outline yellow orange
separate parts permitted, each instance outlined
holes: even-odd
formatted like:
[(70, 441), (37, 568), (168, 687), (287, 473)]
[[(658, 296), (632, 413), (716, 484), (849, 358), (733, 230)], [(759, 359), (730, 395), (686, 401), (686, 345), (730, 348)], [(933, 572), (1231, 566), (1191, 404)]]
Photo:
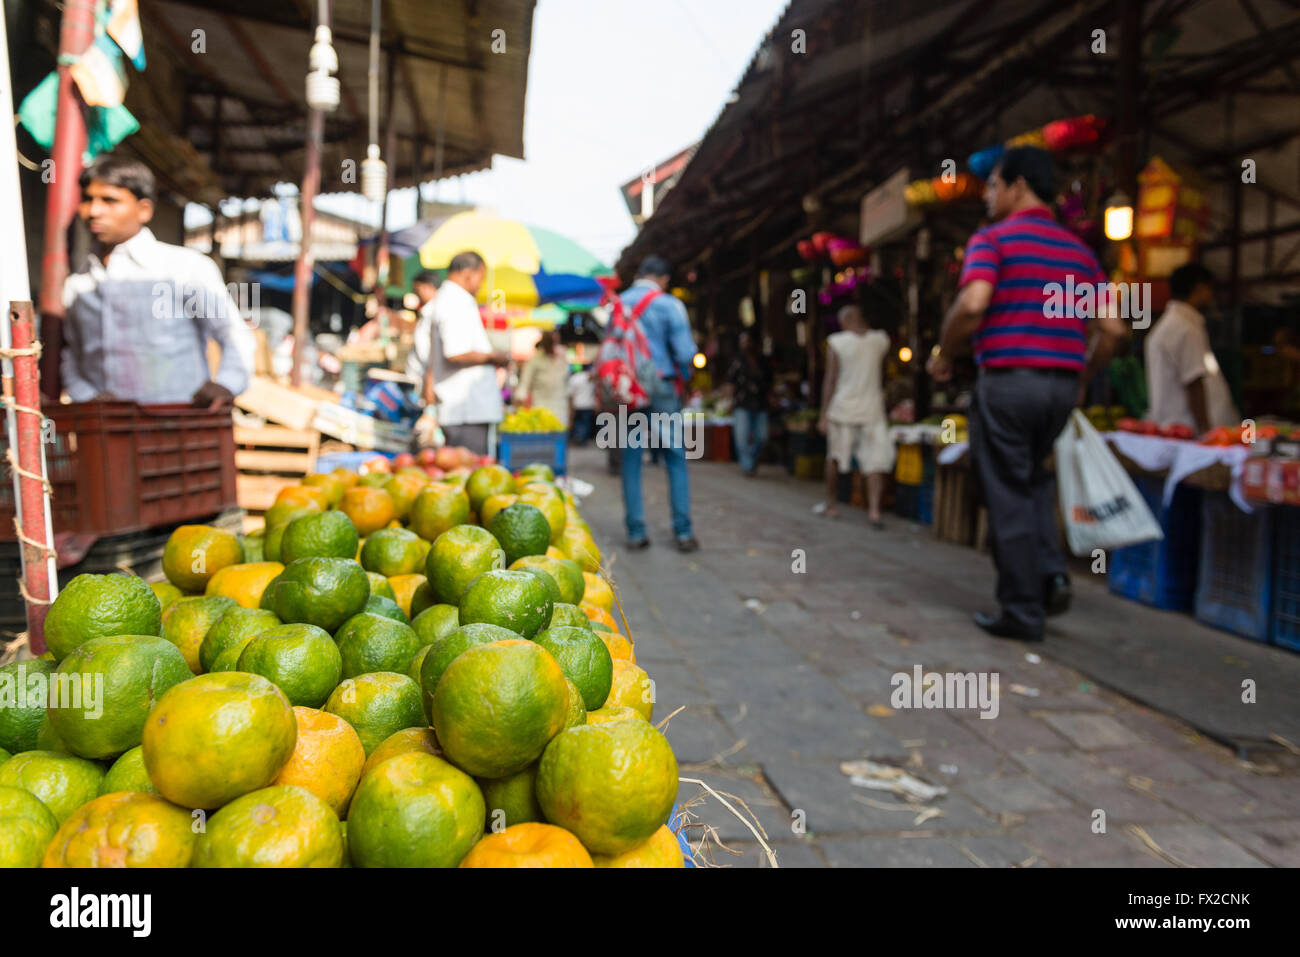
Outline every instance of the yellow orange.
[(293, 710), (297, 725), (297, 737), (294, 750), (289, 760), (272, 781), (272, 785), (296, 785), (313, 793), (342, 817), (359, 780), (366, 760), (365, 752), (357, 732), (341, 717), (312, 708), (295, 706)]
[(392, 497), (384, 489), (359, 486), (346, 491), (339, 508), (352, 520), (360, 536), (364, 537), (388, 525), (396, 516), (396, 507)]
[(510, 826), (499, 832), (485, 835), (460, 862), (460, 868), (588, 868), (594, 866), (590, 855), (577, 838), (565, 829), (549, 824), (528, 822)]

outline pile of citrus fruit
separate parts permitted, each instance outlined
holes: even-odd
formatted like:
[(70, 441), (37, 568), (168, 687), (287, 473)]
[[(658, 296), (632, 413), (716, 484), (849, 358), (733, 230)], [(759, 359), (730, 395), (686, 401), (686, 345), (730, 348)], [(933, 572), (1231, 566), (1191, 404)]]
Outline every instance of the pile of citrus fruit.
[(48, 611), (46, 657), (0, 667), (0, 866), (167, 867), (683, 867), (683, 856), (668, 823), (678, 786), (677, 762), (665, 737), (652, 725), (653, 685), (612, 614), (614, 598), (588, 525), (548, 468), (488, 465), (432, 480), (419, 465), (359, 475), (345, 469), (314, 475), (280, 493), (261, 530), (243, 537), (211, 526), (182, 526), (173, 533), (162, 556), (166, 581), (151, 585), (128, 575), (81, 575), (69, 583)]
[(506, 418), (501, 427), (502, 432), (535, 433), (564, 432), (566, 427), (553, 412), (541, 407), (526, 409), (521, 409), (511, 412)]

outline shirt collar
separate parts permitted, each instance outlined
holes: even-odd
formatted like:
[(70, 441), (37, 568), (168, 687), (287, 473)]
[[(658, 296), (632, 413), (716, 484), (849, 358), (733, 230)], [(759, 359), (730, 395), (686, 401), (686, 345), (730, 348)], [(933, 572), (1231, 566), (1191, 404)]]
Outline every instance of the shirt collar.
[(1045, 207), (1033, 207), (1014, 212), (1005, 217), (1003, 221), (1009, 221), (1020, 218), (1039, 218), (1054, 221), (1055, 217), (1051, 210)]
[(1202, 323), (1205, 321), (1204, 316), (1200, 311), (1185, 301), (1174, 299), (1170, 299), (1166, 306), (1166, 313), (1172, 312), (1188, 320)]
[[(149, 257), (154, 248), (158, 245), (158, 241), (150, 229), (146, 226), (129, 239), (115, 247), (110, 257), (125, 254), (140, 266), (147, 266)], [(90, 253), (89, 258), (91, 263), (101, 269), (105, 268), (103, 261), (96, 253)]]
[(655, 290), (660, 290), (659, 284), (653, 280), (648, 278), (639, 278), (634, 281), (631, 288), (651, 288)]

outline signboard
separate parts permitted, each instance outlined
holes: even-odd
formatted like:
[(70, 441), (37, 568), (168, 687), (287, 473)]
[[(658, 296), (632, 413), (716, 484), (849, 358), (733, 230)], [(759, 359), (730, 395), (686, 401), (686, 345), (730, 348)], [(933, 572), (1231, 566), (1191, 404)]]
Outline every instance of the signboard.
[(698, 147), (698, 143), (690, 146), (665, 161), (643, 171), (642, 175), (622, 185), (620, 189), (628, 209), (635, 221), (640, 222), (645, 207), (642, 194), (648, 187), (652, 194), (651, 210), (660, 203), (669, 190), (676, 184)]
[(902, 168), (864, 196), (861, 205), (859, 242), (864, 246), (870, 246), (893, 238), (918, 224), (921, 220), (920, 214), (908, 206), (904, 197), (904, 189), (910, 180), (908, 169)]

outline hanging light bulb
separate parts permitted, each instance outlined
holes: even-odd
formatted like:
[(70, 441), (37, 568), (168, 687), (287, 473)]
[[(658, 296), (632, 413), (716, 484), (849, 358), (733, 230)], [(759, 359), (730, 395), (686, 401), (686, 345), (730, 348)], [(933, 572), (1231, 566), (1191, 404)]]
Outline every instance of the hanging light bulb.
[(338, 70), (338, 57), (331, 43), (332, 37), (330, 28), (322, 24), (316, 28), (315, 41), (309, 53), (309, 65), (311, 69), (306, 78), (306, 98), (310, 108), (327, 112), (332, 112), (338, 108), (340, 101), (340, 84), (338, 78), (331, 75)]
[(1126, 240), (1132, 235), (1134, 211), (1128, 196), (1122, 192), (1117, 192), (1108, 200), (1104, 213), (1104, 233), (1108, 239), (1116, 242)]
[(361, 164), (361, 190), (363, 195), (372, 202), (382, 203), (385, 197), (387, 185), (387, 169), (386, 164), (380, 157), (380, 150), (377, 144), (372, 143), (368, 146), (367, 157)]

